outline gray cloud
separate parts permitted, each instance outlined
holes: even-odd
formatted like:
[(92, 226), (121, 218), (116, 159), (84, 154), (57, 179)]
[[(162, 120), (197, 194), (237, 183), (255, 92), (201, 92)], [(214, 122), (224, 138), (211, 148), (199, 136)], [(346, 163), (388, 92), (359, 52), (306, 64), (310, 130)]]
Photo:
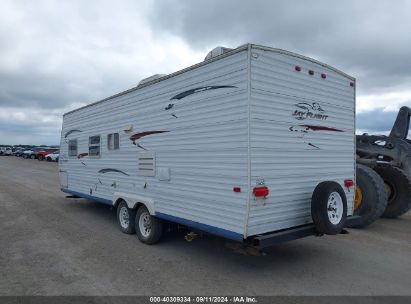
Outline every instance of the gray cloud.
[[(132, 75), (131, 67), (135, 67), (135, 63), (129, 64), (127, 58), (131, 59), (135, 53), (136, 42), (131, 35), (137, 39), (142, 35), (136, 35), (136, 30), (142, 23), (132, 17), (139, 9), (130, 1), (124, 1), (122, 7), (113, 11), (110, 1), (99, 1), (98, 4), (80, 1), (60, 2), (46, 0), (38, 3), (30, 1), (3, 1), (0, 5), (1, 16), (0, 21), (0, 106), (55, 108), (63, 108), (73, 103), (94, 101), (125, 89), (135, 84), (141, 75)], [(131, 76), (135, 77), (133, 82)]]
[(57, 138), (60, 132), (60, 128), (53, 128), (48, 124), (39, 122), (35, 123), (15, 121), (4, 122), (0, 121), (0, 137), (4, 139), (0, 143), (3, 144), (31, 144), (36, 145), (40, 144), (51, 145), (57, 145), (58, 143)]
[(372, 111), (359, 113), (356, 117), (356, 123), (357, 129), (363, 130), (365, 131), (379, 133), (383, 133), (389, 131), (392, 127), (394, 123), (398, 112), (384, 112), (380, 110), (374, 110)]
[(356, 77), (361, 77), (360, 93), (366, 90), (380, 90), (410, 82), (411, 62), (408, 57), (411, 52), (411, 42), (408, 26), (411, 15), (411, 1), (373, 1), (369, 0), (361, 1), (352, 0), (342, 1), (316, 0), (302, 1), (291, 0), (283, 1), (244, 1), (228, 0), (224, 1), (212, 0), (193, 1), (185, 0), (175, 0), (173, 1), (157, 1), (151, 13), (152, 26), (159, 30), (183, 37), (193, 47), (203, 50), (220, 44), (232, 47), (247, 42), (259, 43), (285, 49), (312, 56), (348, 72)]
[[(115, 6), (109, 1), (62, 1), (46, 0), (33, 2), (26, 0), (14, 1), (2, 0), (0, 4), (0, 116), (2, 120), (0, 127), (0, 141), (16, 138), (14, 142), (33, 141), (56, 143), (58, 139), (60, 119), (63, 112), (79, 104), (92, 102), (135, 86), (142, 78), (157, 73), (169, 73), (196, 62), (188, 57), (203, 53), (218, 45), (235, 47), (248, 41), (281, 48), (307, 55), (330, 64), (356, 77), (358, 81), (357, 92), (359, 96), (384, 94), (388, 92), (410, 92), (411, 62), (408, 57), (411, 52), (411, 42), (408, 26), (411, 15), (411, 1), (379, 1), (363, 0), (329, 1), (323, 0), (289, 1), (179, 0), (137, 2), (130, 0), (124, 0)], [(392, 126), (387, 124), (389, 112), (381, 112), (382, 102), (378, 103), (379, 109), (358, 115), (358, 128), (370, 130), (381, 130)], [(411, 105), (407, 93), (396, 104)], [(44, 120), (43, 126), (39, 127), (34, 120)], [(46, 127), (48, 121), (52, 121), (53, 131)], [(180, 41), (187, 43), (182, 48)], [(26, 130), (31, 132), (29, 137)]]

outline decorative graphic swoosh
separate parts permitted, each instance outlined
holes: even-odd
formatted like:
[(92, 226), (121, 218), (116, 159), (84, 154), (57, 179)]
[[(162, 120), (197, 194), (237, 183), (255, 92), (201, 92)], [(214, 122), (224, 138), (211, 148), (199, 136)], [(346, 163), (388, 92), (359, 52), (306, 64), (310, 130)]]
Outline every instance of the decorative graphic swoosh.
[(133, 144), (138, 146), (143, 149), (145, 149), (144, 148), (140, 146), (140, 145), (136, 143), (137, 140), (145, 136), (156, 134), (159, 134), (168, 132), (170, 131), (144, 131), (146, 132), (141, 132), (134, 134), (129, 138), (133, 143)]
[(70, 130), (67, 132), (66, 133), (64, 137), (65, 138), (67, 138), (70, 134), (78, 132), (83, 132), (83, 131), (75, 129), (76, 130)]
[(321, 150), (321, 148), (309, 142), (308, 145), (317, 149)]
[(237, 88), (236, 86), (226, 85), (222, 85), (220, 86), (205, 86), (192, 89), (185, 91), (174, 96), (169, 100), (171, 100), (175, 99), (180, 100), (188, 96), (198, 93), (210, 90), (214, 90), (224, 88)]
[(111, 168), (103, 168), (105, 169), (101, 169), (97, 172), (100, 173), (104, 174), (106, 173), (113, 172), (118, 173), (128, 176), (130, 175), (120, 170)]
[(77, 158), (80, 159), (86, 156), (88, 156), (88, 153), (81, 153), (79, 154), (78, 154)]
[(290, 131), (306, 133), (311, 130), (312, 131), (328, 131), (341, 132), (345, 132), (342, 130), (338, 129), (324, 126), (308, 125), (297, 125), (289, 128)]
[(324, 126), (308, 125), (301, 125), (301, 126), (313, 131), (328, 131), (341, 132), (345, 132), (342, 130), (338, 129)]
[(295, 104), (295, 106), (305, 110), (312, 110), (321, 112), (325, 112), (320, 105), (320, 104), (315, 102), (311, 104), (303, 102), (304, 103), (301, 103)]
[(305, 139), (306, 134), (311, 130), (312, 131), (324, 131), (341, 132), (345, 132), (342, 130), (338, 129), (324, 126), (312, 125), (297, 125), (289, 127), (289, 131), (302, 133), (300, 137), (302, 138), (303, 142), (316, 149), (321, 149), (320, 147), (310, 142), (307, 142)]
[(76, 130), (70, 130), (65, 133), (64, 138), (65, 142), (68, 143), (67, 138), (70, 134), (79, 132), (83, 132), (80, 130), (74, 129)]

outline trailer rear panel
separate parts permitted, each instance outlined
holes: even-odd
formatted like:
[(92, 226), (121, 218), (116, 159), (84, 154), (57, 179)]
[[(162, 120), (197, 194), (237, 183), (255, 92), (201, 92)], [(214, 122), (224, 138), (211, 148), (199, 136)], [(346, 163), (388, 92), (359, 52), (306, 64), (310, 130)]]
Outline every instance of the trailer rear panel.
[(308, 58), (280, 50), (254, 46), (251, 51), (250, 135), (251, 188), (263, 179), (271, 194), (265, 199), (255, 199), (251, 196), (247, 235), (252, 235), (311, 223), (311, 196), (316, 185), (323, 181), (337, 181), (343, 188), (347, 197), (348, 215), (352, 215), (353, 205), (353, 192), (344, 187), (344, 180), (355, 178), (355, 94), (354, 79), (328, 66)]

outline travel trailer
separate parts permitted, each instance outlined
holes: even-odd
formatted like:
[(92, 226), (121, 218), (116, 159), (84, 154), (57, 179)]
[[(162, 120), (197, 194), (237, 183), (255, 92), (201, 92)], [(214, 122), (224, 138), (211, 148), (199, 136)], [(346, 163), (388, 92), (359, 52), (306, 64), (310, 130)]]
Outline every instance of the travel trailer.
[(64, 114), (61, 138), (59, 166), (61, 190), (75, 197), (80, 197), (107, 204), (116, 208), (119, 229), (125, 233), (135, 233), (142, 242), (152, 244), (160, 239), (164, 221), (176, 223), (233, 240), (264, 246), (309, 235), (339, 234), (352, 218), (355, 184), (355, 79), (337, 69), (310, 58), (283, 50), (251, 44), (247, 44), (234, 49), (217, 48), (210, 52), (203, 62), (168, 75), (155, 75), (140, 82), (136, 87)]

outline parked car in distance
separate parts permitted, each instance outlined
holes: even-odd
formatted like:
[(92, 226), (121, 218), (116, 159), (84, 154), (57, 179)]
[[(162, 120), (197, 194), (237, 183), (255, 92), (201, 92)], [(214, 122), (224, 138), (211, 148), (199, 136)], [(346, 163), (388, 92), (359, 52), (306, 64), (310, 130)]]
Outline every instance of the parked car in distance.
[(47, 147), (36, 147), (31, 149), (23, 151), (23, 158), (27, 159), (28, 158), (35, 159), (36, 157), (36, 153), (45, 149), (47, 149)]
[(12, 148), (10, 147), (6, 147), (5, 152), (4, 150), (3, 155), (7, 155), (8, 156), (12, 155)]
[(26, 149), (21, 148), (17, 148), (19, 149), (16, 149), (13, 153), (14, 156), (21, 157), (23, 153), (25, 150)]
[(58, 162), (59, 158), (59, 152), (58, 150), (50, 154), (47, 154), (45, 157), (46, 160), (50, 162), (53, 161)]
[(11, 155), (12, 149), (11, 147), (0, 147), (0, 155)]
[(55, 148), (50, 148), (52, 149), (46, 149), (39, 151), (35, 153), (35, 158), (36, 158), (40, 161), (44, 160), (48, 154), (51, 154), (55, 152), (59, 152), (59, 149)]

